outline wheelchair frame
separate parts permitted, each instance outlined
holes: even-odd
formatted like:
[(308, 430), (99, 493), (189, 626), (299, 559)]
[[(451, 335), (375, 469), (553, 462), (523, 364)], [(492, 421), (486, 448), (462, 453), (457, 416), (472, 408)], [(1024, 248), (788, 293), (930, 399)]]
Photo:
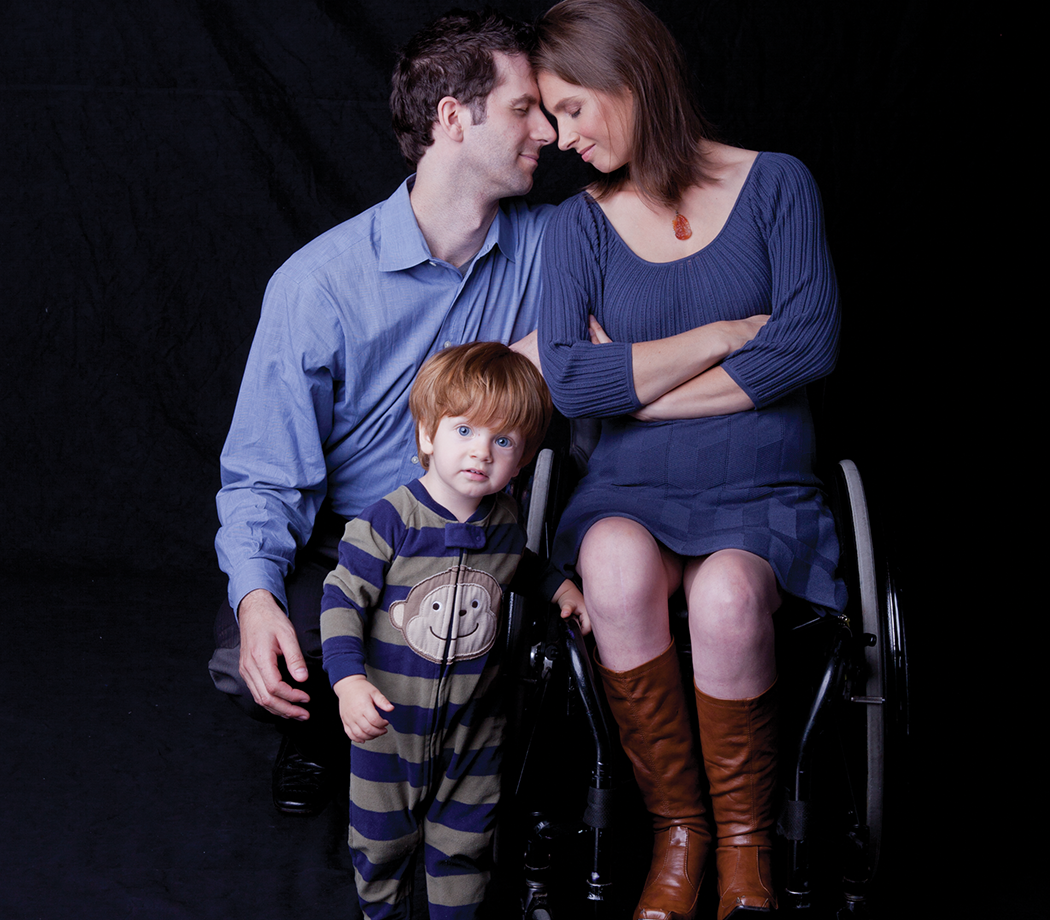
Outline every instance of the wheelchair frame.
[[(908, 676), (903, 622), (894, 574), (884, 558), (876, 554), (866, 495), (857, 465), (845, 459), (834, 468), (830, 493), (842, 550), (842, 566), (850, 597), (845, 613), (822, 615), (798, 601), (793, 624), (782, 626), (786, 614), (778, 612), (778, 643), (802, 641), (816, 659), (801, 678), (807, 693), (795, 715), (797, 742), (782, 744), (781, 776), (784, 798), (778, 823), (780, 908), (800, 915), (869, 916), (870, 901), (884, 838), (887, 782), (908, 731)], [(516, 705), (519, 725), (523, 725), (511, 794), (524, 826), (513, 843), (525, 857), (520, 887), (523, 920), (550, 920), (554, 917), (581, 916), (580, 909), (563, 910), (552, 890), (552, 851), (568, 842), (586, 840), (590, 863), (581, 886), (595, 916), (614, 916), (618, 893), (608, 839), (619, 818), (619, 788), (632, 780), (592, 671), (587, 644), (575, 618), (563, 622), (553, 611), (532, 637), (523, 601), (515, 596), (510, 603), (507, 636), (510, 670), (524, 675)], [(523, 785), (542, 711), (559, 664), (567, 675), (567, 701), (579, 707), (591, 738), (593, 757), (582, 819), (554, 822), (545, 813), (520, 806)], [(538, 457), (529, 489), (527, 525), (528, 547), (545, 558), (551, 531), (548, 506), (558, 484), (553, 452), (546, 448)]]

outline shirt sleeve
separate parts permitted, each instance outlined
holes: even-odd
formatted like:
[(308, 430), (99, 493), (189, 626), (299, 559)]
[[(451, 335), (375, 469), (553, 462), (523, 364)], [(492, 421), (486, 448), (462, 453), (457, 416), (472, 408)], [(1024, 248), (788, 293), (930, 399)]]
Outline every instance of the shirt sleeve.
[(837, 360), (840, 325), (840, 313), (837, 281), (825, 237), (820, 194), (810, 173), (801, 162), (787, 155), (764, 154), (759, 162), (763, 167), (757, 179), (762, 184), (754, 200), (754, 216), (767, 240), (771, 271), (771, 319), (752, 341), (725, 359), (722, 366), (758, 408), (767, 405), (789, 392), (830, 373)]
[(578, 195), (560, 207), (548, 227), (544, 240), (542, 269), (543, 277), (544, 306), (540, 313), (538, 336), (542, 369), (556, 405), (563, 414), (571, 418), (621, 415), (632, 412), (640, 407), (634, 388), (631, 344), (627, 342), (593, 345), (588, 334), (588, 314), (599, 312), (602, 287), (603, 260), (608, 249), (603, 244), (600, 228), (583, 197)]
[(230, 576), (229, 599), (235, 612), (245, 593), (265, 587), (286, 607), (284, 579), (292, 567), (297, 549), (309, 539), (314, 520), (326, 493), (327, 473), (323, 444), (331, 431), (334, 396), (334, 377), (343, 351), (343, 334), (323, 290), (313, 290), (308, 301), (300, 287), (279, 271), (268, 284), (260, 319), (244, 375), (231, 427), (220, 459), (222, 487), (216, 498), (221, 527), (215, 540), (220, 566)]
[(380, 604), (388, 573), (403, 531), (400, 518), (385, 499), (348, 523), (339, 547), (338, 567), (325, 579), (320, 618), (323, 664), (332, 685), (347, 676), (365, 673), (365, 643), (372, 613)]

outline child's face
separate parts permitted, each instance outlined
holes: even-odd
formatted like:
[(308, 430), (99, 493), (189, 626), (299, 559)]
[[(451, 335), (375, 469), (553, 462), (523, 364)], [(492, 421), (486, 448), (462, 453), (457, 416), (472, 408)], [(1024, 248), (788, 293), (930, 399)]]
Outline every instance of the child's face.
[(474, 425), (467, 417), (442, 417), (432, 436), (421, 430), (420, 443), (422, 451), (429, 456), (429, 467), (422, 480), (432, 496), (462, 520), (472, 514), (484, 496), (501, 491), (521, 468), (524, 448), (523, 440), (518, 431)]

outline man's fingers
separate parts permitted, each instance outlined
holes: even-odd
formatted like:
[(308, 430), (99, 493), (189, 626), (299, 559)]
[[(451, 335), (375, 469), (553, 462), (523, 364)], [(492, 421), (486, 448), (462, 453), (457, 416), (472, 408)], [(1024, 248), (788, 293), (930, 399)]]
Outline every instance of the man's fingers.
[(290, 637), (280, 637), (281, 647), (289, 673), (296, 681), (306, 681), (309, 673), (299, 645), (293, 632)]
[(256, 703), (272, 714), (285, 718), (304, 720), (309, 718), (309, 712), (297, 705), (309, 702), (309, 694), (298, 688), (293, 687), (283, 680), (277, 666), (277, 662), (274, 656), (264, 657), (261, 661), (253, 656), (244, 654), (242, 649), (241, 673)]

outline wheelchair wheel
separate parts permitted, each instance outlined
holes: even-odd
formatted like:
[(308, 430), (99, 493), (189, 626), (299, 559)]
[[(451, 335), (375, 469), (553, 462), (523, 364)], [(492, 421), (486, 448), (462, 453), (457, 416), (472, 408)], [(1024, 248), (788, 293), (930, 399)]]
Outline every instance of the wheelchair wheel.
[(903, 736), (907, 731), (907, 672), (904, 633), (896, 585), (890, 568), (875, 550), (867, 499), (859, 471), (851, 460), (842, 460), (838, 468), (843, 510), (839, 522), (843, 556), (848, 568), (855, 563), (850, 586), (853, 593), (847, 613), (854, 635), (860, 639), (860, 648), (850, 682), (849, 699), (856, 736), (851, 768), (857, 837), (857, 857), (846, 871), (846, 898), (863, 898), (876, 872), (884, 838), (888, 770), (892, 769)]
[(529, 499), (529, 505), (526, 526), (527, 546), (533, 552), (546, 556), (544, 542), (544, 531), (548, 510), (554, 460), (553, 451), (548, 448), (540, 451), (536, 458)]
[[(545, 559), (547, 554), (547, 539), (546, 516), (548, 509), (554, 459), (553, 453), (548, 447), (538, 453), (533, 463), (532, 474), (529, 478), (527, 487), (514, 495), (520, 504), (526, 508), (525, 527), (527, 548)], [(527, 659), (530, 644), (525, 619), (527, 615), (523, 598), (512, 594), (508, 608), (508, 618), (505, 641), (510, 663), (514, 673), (521, 674), (528, 670)]]

